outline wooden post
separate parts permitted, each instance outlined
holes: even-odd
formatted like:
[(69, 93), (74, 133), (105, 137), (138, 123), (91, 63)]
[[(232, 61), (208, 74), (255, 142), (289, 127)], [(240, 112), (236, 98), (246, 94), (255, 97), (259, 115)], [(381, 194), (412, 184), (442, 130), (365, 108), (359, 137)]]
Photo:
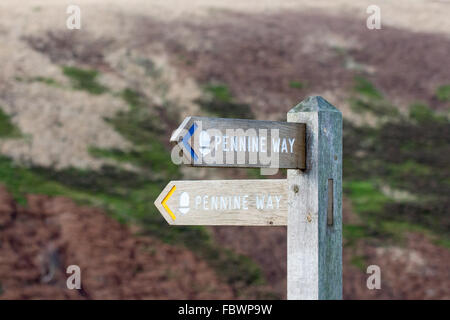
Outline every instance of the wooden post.
[(306, 124), (306, 170), (288, 170), (288, 188), (287, 253), (288, 258), (287, 269), (287, 299), (342, 299), (342, 115), (337, 109), (320, 96), (314, 96), (306, 99), (289, 111), (287, 115), (288, 122), (298, 122)]

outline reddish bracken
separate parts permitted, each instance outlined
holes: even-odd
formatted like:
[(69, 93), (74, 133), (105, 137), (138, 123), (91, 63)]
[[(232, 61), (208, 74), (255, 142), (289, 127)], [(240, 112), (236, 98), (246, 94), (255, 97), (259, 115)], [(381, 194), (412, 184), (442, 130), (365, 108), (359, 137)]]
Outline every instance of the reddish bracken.
[[(229, 286), (219, 281), (216, 275), (205, 262), (198, 259), (188, 250), (167, 245), (153, 238), (133, 235), (130, 229), (110, 218), (101, 210), (78, 206), (69, 199), (58, 197), (53, 198), (40, 195), (29, 195), (27, 208), (19, 207), (2, 186), (0, 192), (0, 299), (230, 299), (234, 297)], [(77, 265), (81, 268), (82, 290), (69, 290), (66, 286), (66, 268), (70, 265)]]

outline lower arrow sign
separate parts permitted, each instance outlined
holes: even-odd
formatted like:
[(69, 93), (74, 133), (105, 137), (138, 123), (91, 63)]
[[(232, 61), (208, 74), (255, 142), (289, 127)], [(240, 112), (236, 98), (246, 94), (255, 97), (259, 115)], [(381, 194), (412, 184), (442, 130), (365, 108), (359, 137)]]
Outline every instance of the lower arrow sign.
[(155, 205), (168, 223), (172, 225), (287, 225), (287, 181), (283, 179), (262, 179), (260, 180), (210, 180), (188, 181), (171, 181), (165, 188), (156, 200)]

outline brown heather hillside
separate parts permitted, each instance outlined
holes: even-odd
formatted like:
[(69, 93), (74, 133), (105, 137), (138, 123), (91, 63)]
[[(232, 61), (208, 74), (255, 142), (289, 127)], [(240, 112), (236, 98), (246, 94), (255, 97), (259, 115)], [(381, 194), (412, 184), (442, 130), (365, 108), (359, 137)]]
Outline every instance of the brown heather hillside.
[[(33, 195), (28, 196), (28, 205), (26, 209), (17, 205), (2, 186), (0, 192), (0, 299), (231, 299), (235, 297), (229, 287), (220, 281), (212, 270), (188, 250), (164, 244), (152, 238), (133, 235), (131, 230), (108, 217), (100, 210), (78, 206), (68, 199)], [(69, 290), (66, 286), (66, 267), (75, 264), (81, 268), (82, 282), (82, 290)]]
[[(128, 228), (107, 217), (101, 210), (79, 206), (67, 198), (29, 195), (27, 209), (17, 205), (9, 194), (0, 187), (0, 299), (239, 299), (228, 285), (224, 284), (211, 269), (188, 250), (168, 245), (150, 237), (137, 236)], [(367, 275), (352, 263), (354, 252), (344, 249), (344, 299), (450, 299), (448, 266), (441, 262), (450, 260), (449, 250), (434, 245), (427, 239), (419, 234), (411, 234), (406, 245), (402, 247), (389, 246), (377, 247), (366, 243), (358, 244), (357, 253), (364, 255), (368, 263), (380, 264), (382, 272), (382, 290), (366, 290)], [(238, 252), (249, 255), (262, 266), (267, 276), (268, 284), (281, 294), (285, 287), (285, 271), (280, 265), (285, 266), (285, 247), (273, 248), (258, 239), (246, 228), (220, 228), (217, 233), (218, 240), (224, 241)], [(82, 275), (82, 290), (69, 290), (66, 286), (66, 267), (73, 264), (80, 266)], [(246, 297), (252, 297), (251, 289)], [(247, 235), (236, 238), (235, 234)], [(264, 255), (257, 254), (263, 249)]]

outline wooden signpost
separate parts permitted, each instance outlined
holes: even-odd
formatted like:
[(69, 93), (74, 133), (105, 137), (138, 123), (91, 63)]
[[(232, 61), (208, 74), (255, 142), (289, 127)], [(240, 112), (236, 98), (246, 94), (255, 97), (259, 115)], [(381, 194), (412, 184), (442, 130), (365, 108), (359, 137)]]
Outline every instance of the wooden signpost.
[(342, 115), (338, 110), (321, 97), (309, 97), (288, 112), (288, 121), (305, 123), (307, 128), (306, 137), (307, 152), (306, 169), (302, 171), (296, 170), (288, 170), (287, 180), (289, 191), (289, 202), (287, 235), (288, 253), (288, 268), (287, 295), (288, 299), (342, 299)]
[(306, 99), (288, 112), (288, 122), (284, 122), (188, 117), (172, 135), (171, 141), (180, 145), (188, 165), (208, 167), (239, 167), (288, 168), (288, 179), (236, 180), (171, 181), (156, 200), (155, 205), (170, 225), (255, 225), (264, 226), (287, 225), (288, 262), (287, 299), (342, 299), (342, 114), (319, 95)]

